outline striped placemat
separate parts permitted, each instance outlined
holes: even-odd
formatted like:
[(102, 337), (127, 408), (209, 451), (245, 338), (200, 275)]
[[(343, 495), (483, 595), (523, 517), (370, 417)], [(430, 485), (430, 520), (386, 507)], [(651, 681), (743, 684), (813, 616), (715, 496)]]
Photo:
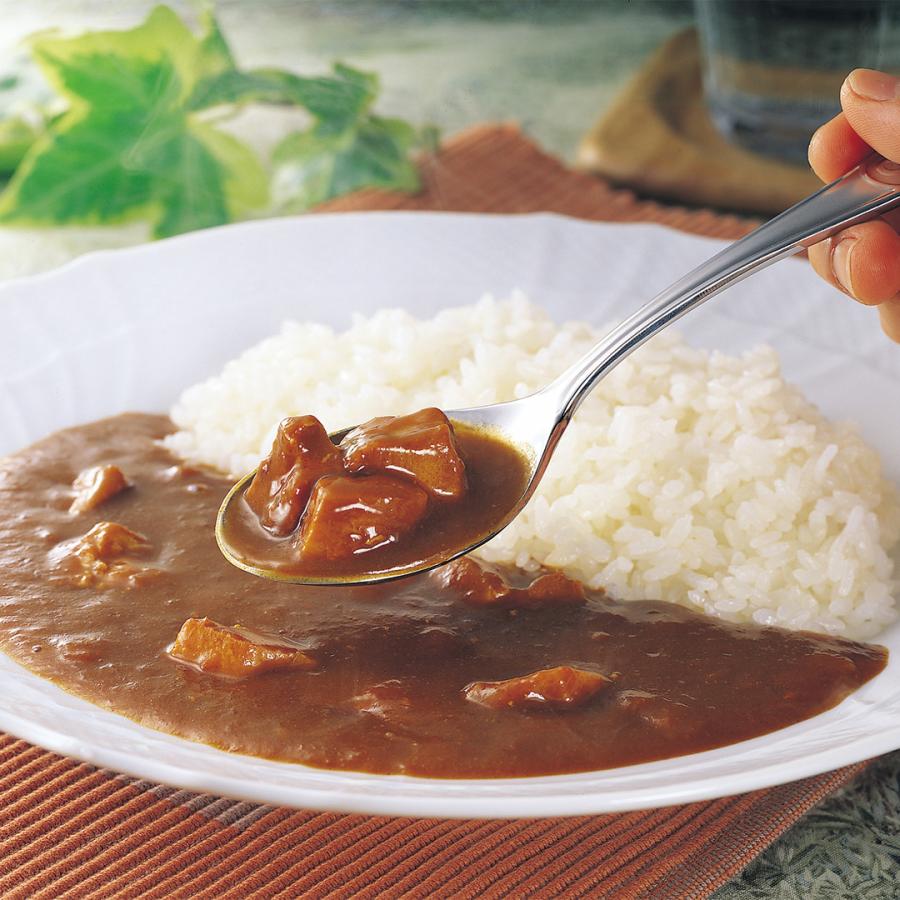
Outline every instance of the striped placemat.
[(390, 898), (525, 897), (703, 898), (737, 872), (810, 808), (857, 773), (861, 765), (775, 788), (709, 802), (625, 814), (561, 819), (468, 821), (351, 816), (275, 808), (198, 794), (136, 780), (51, 754), (9, 736), (0, 740), (0, 896), (5, 898), (122, 897), (369, 897)]
[[(0, 896), (7, 898), (116, 897), (518, 897), (701, 898), (728, 880), (814, 805), (857, 774), (862, 765), (747, 795), (645, 812), (566, 819), (471, 821), (366, 817), (275, 808), (198, 794), (140, 781), (52, 754), (10, 736), (0, 736)], [(585, 174), (574, 173), (540, 151), (513, 126), (491, 126), (471, 130), (448, 142), (439, 155), (423, 163), (426, 189), (416, 197), (367, 191), (329, 203), (326, 210), (433, 209), (514, 213), (550, 211), (596, 220), (653, 221), (701, 234), (733, 238), (753, 227), (751, 222), (706, 211), (672, 208), (641, 200)]]

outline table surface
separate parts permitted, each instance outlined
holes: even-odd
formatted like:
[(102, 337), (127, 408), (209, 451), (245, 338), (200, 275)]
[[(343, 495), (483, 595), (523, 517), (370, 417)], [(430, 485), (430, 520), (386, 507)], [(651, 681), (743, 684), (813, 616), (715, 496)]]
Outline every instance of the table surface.
[[(324, 71), (335, 57), (379, 73), (384, 87), (378, 111), (438, 125), (446, 134), (483, 121), (516, 121), (546, 149), (569, 161), (574, 157), (576, 143), (632, 73), (665, 38), (692, 22), (690, 3), (677, 0), (557, 0), (553, 5), (535, 0), (418, 0), (219, 0), (218, 15), (239, 59), (247, 65), (285, 65), (304, 72)], [(880, 759), (863, 777), (811, 813), (715, 895), (719, 898), (882, 897), (893, 895), (900, 858), (900, 752)], [(0, 279), (26, 275), (61, 264), (87, 250), (138, 243), (147, 237), (142, 225), (111, 229), (0, 230)], [(26, 34), (47, 27), (126, 27), (138, 20), (152, 4), (143, 0), (34, 0), (6, 6), (0, 28), (0, 60), (14, 60), (16, 43)], [(264, 152), (285, 130), (277, 114), (254, 114), (237, 125)], [(180, 12), (191, 12), (191, 2), (172, 2)]]

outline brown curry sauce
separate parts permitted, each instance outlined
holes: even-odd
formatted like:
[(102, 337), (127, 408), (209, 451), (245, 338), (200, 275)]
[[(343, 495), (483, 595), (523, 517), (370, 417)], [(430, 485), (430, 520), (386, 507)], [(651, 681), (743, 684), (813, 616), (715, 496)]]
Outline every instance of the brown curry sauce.
[[(0, 648), (29, 669), (92, 702), (154, 728), (237, 752), (328, 768), (445, 777), (529, 776), (600, 769), (692, 753), (761, 735), (827, 710), (883, 669), (886, 650), (838, 638), (717, 622), (670, 603), (620, 603), (551, 574), (537, 587), (518, 573), (503, 573), (490, 602), (478, 602), (464, 582), (439, 571), (374, 587), (316, 588), (266, 582), (228, 565), (216, 547), (212, 528), (228, 479), (180, 463), (156, 442), (172, 428), (165, 417), (132, 414), (62, 431), (0, 462)], [(243, 678), (225, 678), (179, 662), (167, 652), (186, 619), (205, 618), (283, 639), (314, 662), (307, 667), (276, 669)], [(514, 703), (485, 703), (486, 685), (549, 669), (562, 687), (573, 671), (594, 673), (573, 704), (515, 704), (522, 691), (508, 693)], [(129, 485), (81, 512), (71, 512), (74, 479), (87, 468), (118, 466)], [(105, 568), (94, 547), (112, 541), (124, 547), (125, 560)], [(124, 526), (92, 531), (102, 521)]]

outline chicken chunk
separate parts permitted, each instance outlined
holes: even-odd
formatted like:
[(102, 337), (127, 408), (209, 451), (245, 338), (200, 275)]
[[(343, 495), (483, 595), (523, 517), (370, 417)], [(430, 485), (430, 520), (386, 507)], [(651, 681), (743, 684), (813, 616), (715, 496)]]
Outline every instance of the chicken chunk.
[(394, 713), (408, 711), (412, 705), (406, 687), (400, 679), (391, 679), (386, 681), (372, 685), (368, 690), (351, 698), (350, 704), (359, 711), (385, 718)]
[(78, 514), (95, 508), (130, 486), (121, 469), (113, 464), (86, 468), (77, 476), (72, 485), (75, 495), (69, 510), (72, 514)]
[(470, 605), (481, 606), (496, 606), (506, 608), (533, 608), (550, 605), (580, 605), (586, 603), (586, 594), (582, 584), (558, 572), (547, 573), (539, 576), (526, 588), (512, 588), (500, 574), (484, 563), (480, 563), (469, 557), (462, 557), (436, 569), (432, 576), (443, 586), (458, 591), (462, 600)]
[(108, 562), (120, 556), (131, 554), (142, 554), (150, 544), (144, 536), (118, 523), (105, 521), (98, 523), (87, 532), (80, 542), (78, 555), (93, 558), (102, 561)]
[(427, 408), (406, 416), (375, 418), (350, 432), (341, 443), (346, 469), (351, 472), (389, 471), (410, 478), (434, 498), (454, 501), (464, 495), (467, 484), (464, 464), (459, 451), (451, 423), (443, 412), (435, 408)]
[(427, 514), (428, 495), (416, 485), (403, 479), (386, 475), (371, 475), (351, 477), (328, 475), (318, 480), (314, 487), (297, 539), (297, 545), (302, 557), (323, 560), (342, 559), (393, 544), (416, 527)]
[(611, 683), (611, 679), (601, 674), (568, 666), (558, 666), (502, 681), (488, 682), (473, 682), (464, 689), (466, 699), (494, 709), (531, 709), (538, 708), (569, 709), (583, 705)]
[(538, 606), (556, 604), (580, 605), (586, 602), (586, 596), (584, 587), (582, 583), (568, 577), (560, 572), (549, 572), (537, 577), (524, 592), (528, 602), (521, 605)]
[(632, 714), (652, 728), (673, 737), (684, 737), (696, 730), (689, 711), (685, 705), (673, 702), (659, 695), (639, 690), (627, 690), (621, 692), (616, 700), (618, 706)]
[(83, 536), (67, 547), (66, 558), (74, 560), (78, 570), (75, 581), (82, 586), (121, 584), (132, 586), (141, 580), (141, 576), (150, 574), (156, 571), (136, 563), (135, 558), (146, 557), (151, 548), (147, 538), (116, 522), (99, 522)]
[(235, 678), (243, 677), (277, 669), (291, 669), (308, 670), (316, 667), (315, 660), (295, 646), (273, 636), (263, 635), (237, 625), (233, 627), (227, 627), (207, 618), (189, 618), (183, 625), (168, 652), (173, 657), (196, 666), (201, 671)]
[(461, 599), (472, 605), (506, 605), (513, 590), (498, 573), (467, 556), (463, 556), (434, 570), (432, 577), (442, 586), (459, 592)]
[(324, 475), (335, 475), (344, 471), (340, 452), (329, 438), (321, 422), (312, 415), (286, 418), (280, 424), (269, 456), (260, 463), (258, 470), (245, 494), (246, 501), (259, 518), (262, 525), (276, 535), (285, 536), (296, 530), (316, 481)]

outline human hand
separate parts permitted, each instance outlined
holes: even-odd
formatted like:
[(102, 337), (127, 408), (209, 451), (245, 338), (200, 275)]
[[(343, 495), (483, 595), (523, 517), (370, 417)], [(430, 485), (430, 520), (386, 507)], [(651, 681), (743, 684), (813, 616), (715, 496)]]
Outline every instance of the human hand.
[[(821, 127), (812, 137), (809, 148), (809, 161), (816, 174), (825, 182), (833, 181), (861, 161), (873, 149), (889, 160), (900, 163), (900, 80), (890, 75), (872, 70), (859, 69), (852, 71), (843, 84), (840, 97), (843, 112)], [(816, 272), (831, 284), (864, 304), (878, 307), (882, 329), (893, 340), (900, 343), (900, 226), (900, 211), (895, 211), (875, 220), (847, 228), (835, 236), (810, 248), (809, 258)]]

